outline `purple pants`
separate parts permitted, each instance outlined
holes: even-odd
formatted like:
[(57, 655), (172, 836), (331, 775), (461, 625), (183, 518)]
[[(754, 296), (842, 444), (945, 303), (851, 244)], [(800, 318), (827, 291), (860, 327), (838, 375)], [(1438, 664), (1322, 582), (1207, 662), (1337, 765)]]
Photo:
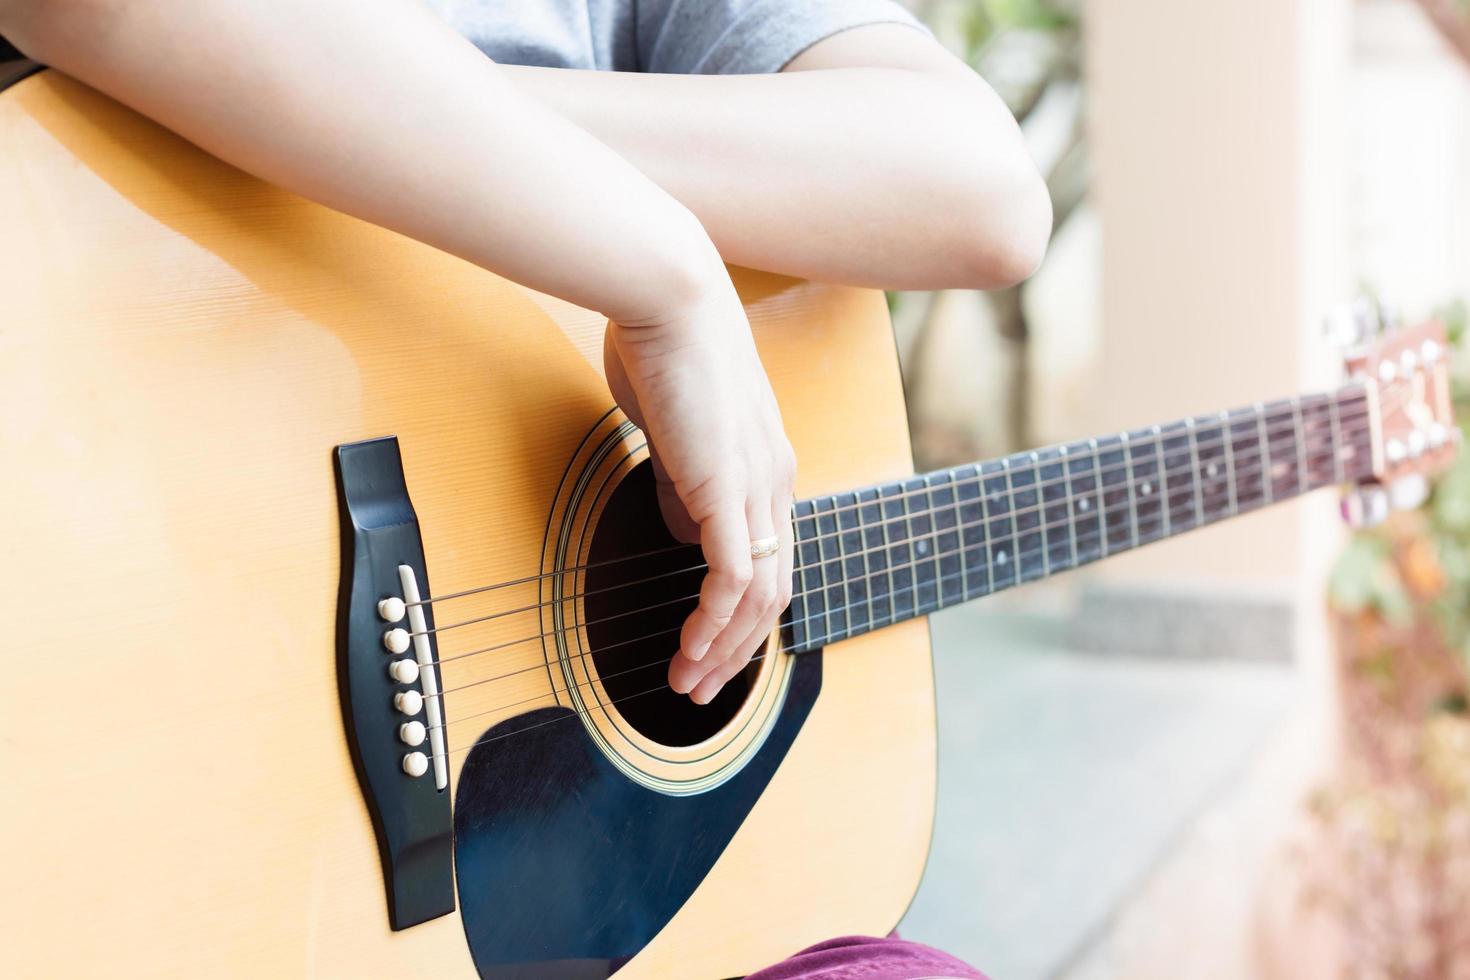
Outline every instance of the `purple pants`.
[(779, 963), (749, 975), (745, 980), (916, 980), (932, 978), (961, 978), (965, 980), (987, 980), (980, 972), (945, 953), (921, 944), (904, 940), (895, 934), (886, 938), (850, 936), (829, 940), (810, 947)]

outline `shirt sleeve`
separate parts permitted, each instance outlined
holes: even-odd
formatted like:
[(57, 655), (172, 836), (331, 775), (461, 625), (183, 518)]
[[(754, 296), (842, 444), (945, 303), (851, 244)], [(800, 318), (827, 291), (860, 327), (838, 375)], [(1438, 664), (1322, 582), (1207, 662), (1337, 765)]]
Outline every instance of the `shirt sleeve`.
[(848, 29), (878, 23), (895, 23), (925, 31), (917, 19), (894, 0), (651, 0), (641, 0), (637, 5), (637, 41), (642, 72), (686, 74), (748, 74), (777, 72), (814, 43)]

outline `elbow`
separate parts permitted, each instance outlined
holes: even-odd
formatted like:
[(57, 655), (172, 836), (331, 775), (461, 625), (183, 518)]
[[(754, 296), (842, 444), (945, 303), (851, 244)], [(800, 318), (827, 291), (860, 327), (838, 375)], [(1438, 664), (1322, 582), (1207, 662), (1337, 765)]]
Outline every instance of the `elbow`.
[(1009, 175), (982, 181), (985, 186), (973, 189), (967, 206), (957, 210), (965, 216), (952, 254), (959, 260), (956, 276), (964, 288), (992, 290), (1015, 286), (1031, 277), (1039, 268), (1045, 256), (1052, 231), (1053, 211), (1048, 187), (1023, 150), (1019, 154), (1025, 161), (1012, 167)]
[(943, 148), (932, 157), (948, 161), (940, 185), (948, 189), (936, 203), (947, 231), (940, 243), (952, 288), (997, 289), (1015, 286), (1035, 274), (1043, 261), (1053, 229), (1053, 207), (1048, 187), (1030, 154), (1021, 131), (1007, 107), (991, 89), (967, 70), (962, 83), (947, 82), (949, 98), (938, 102), (944, 107)]

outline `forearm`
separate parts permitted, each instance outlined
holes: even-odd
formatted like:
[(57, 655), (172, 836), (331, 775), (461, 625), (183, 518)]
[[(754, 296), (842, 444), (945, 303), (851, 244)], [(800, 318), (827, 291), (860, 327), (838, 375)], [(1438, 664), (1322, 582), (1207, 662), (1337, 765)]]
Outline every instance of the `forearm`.
[(693, 76), (508, 68), (513, 81), (614, 148), (694, 211), (727, 261), (809, 278), (899, 288), (1002, 285), (1030, 274), (1050, 231), (1049, 201), (1005, 105), (985, 85), (898, 67), (847, 67), (767, 75)]
[(695, 289), (716, 260), (708, 240), (687, 210), (616, 153), (509, 82), (505, 72), (418, 4), (383, 0), (314, 0), (310, 4), (269, 0), (154, 0), (150, 3), (0, 0), (0, 27), (22, 50), (124, 101), (236, 166), (310, 198), (429, 243), (532, 287), (629, 322), (653, 317), (683, 289)]

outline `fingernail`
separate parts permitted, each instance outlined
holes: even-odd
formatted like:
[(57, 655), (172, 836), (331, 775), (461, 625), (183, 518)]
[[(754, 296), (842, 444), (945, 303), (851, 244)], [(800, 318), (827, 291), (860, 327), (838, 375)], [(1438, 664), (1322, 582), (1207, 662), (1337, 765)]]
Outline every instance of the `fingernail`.
[(687, 659), (696, 662), (701, 661), (708, 651), (710, 644), (706, 644), (693, 650), (686, 654)]
[(698, 695), (691, 693), (690, 696), (691, 700), (695, 703), (702, 706), (708, 704), (711, 699), (708, 695)]

